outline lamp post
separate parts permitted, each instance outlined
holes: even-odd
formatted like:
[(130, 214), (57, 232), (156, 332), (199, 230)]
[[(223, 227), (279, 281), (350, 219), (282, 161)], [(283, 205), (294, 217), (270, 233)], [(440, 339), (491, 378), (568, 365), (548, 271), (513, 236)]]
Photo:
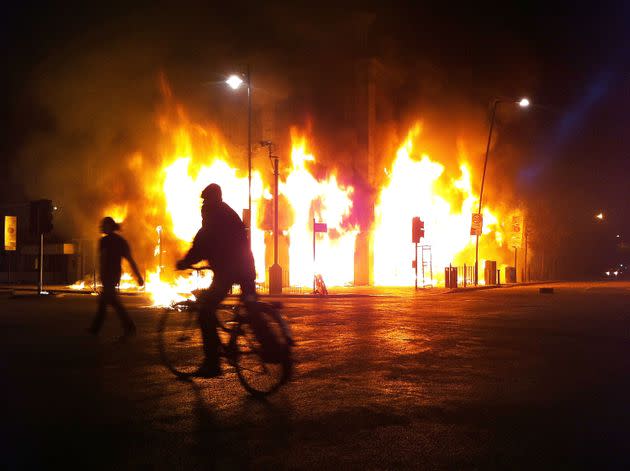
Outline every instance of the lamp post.
[(252, 206), (251, 201), (252, 165), (252, 147), (251, 143), (252, 125), (252, 100), (251, 79), (250, 68), (248, 64), (245, 73), (240, 75), (231, 75), (225, 82), (234, 90), (238, 89), (244, 82), (247, 87), (248, 107), (247, 144), (248, 166), (248, 202), (247, 215), (245, 223), (248, 230), (248, 237), (251, 248), (251, 210)]
[[(527, 98), (523, 98), (520, 100), (515, 102), (511, 101), (496, 99), (494, 100), (492, 110), (491, 120), (485, 156), (480, 191), (478, 210), (478, 214), (481, 214), (482, 207), (483, 193), (487, 165), (489, 152), (496, 113), (497, 105), (500, 103), (506, 102), (518, 104), (522, 108), (526, 108), (531, 104)], [(478, 274), (479, 236), (480, 231), (476, 233), (475, 266), (475, 278), (474, 276), (475, 285), (478, 285)]]
[(274, 179), (274, 207), (273, 230), (274, 245), (273, 256), (274, 260), (273, 264), (269, 269), (269, 294), (282, 294), (282, 270), (279, 264), (279, 254), (278, 250), (279, 240), (279, 211), (278, 207), (279, 197), (279, 160), (278, 156), (272, 155), (273, 142), (269, 141), (261, 141), (261, 146), (268, 147), (269, 157), (272, 164)]

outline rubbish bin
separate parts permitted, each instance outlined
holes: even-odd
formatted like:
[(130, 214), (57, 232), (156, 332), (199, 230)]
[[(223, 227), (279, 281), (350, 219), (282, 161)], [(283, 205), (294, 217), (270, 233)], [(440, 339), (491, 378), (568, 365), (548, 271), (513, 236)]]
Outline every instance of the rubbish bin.
[(445, 287), (448, 288), (457, 288), (457, 267), (453, 267), (451, 266), (445, 268)]
[(512, 283), (516, 283), (516, 268), (514, 267), (509, 266), (505, 268), (505, 282), (509, 284)]
[(496, 274), (497, 274), (496, 261), (486, 260), (484, 267), (484, 275), (485, 285), (496, 285), (497, 281)]

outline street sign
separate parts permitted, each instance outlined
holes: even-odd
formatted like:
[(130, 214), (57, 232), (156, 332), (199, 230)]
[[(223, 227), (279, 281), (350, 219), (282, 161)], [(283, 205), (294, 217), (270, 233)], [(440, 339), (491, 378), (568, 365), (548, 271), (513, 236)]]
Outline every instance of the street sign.
[(473, 213), (472, 216), (472, 221), (471, 226), (470, 235), (474, 235), (478, 236), (482, 234), (483, 218), (482, 214), (478, 213)]
[(323, 233), (327, 232), (327, 224), (325, 223), (319, 222), (314, 222), (314, 232), (319, 233)]
[(519, 249), (522, 247), (523, 223), (523, 217), (519, 215), (512, 216), (512, 220), (510, 230), (510, 241), (511, 247)]
[(4, 249), (7, 251), (16, 251), (17, 229), (17, 216), (5, 216), (4, 227), (5, 228), (4, 235)]

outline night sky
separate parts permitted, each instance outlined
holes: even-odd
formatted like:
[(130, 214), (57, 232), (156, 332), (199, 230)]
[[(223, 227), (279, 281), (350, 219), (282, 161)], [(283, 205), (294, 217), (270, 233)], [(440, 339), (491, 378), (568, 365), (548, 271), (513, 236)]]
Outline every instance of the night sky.
[[(618, 2), (552, 4), (548, 2), (523, 6), (487, 7), (472, 1), (461, 7), (443, 1), (433, 5), (414, 2), (336, 2), (333, 7), (271, 2), (226, 2), (216, 5), (153, 2), (137, 6), (21, 6), (3, 11), (1, 28), (4, 71), (2, 75), (0, 202), (55, 196), (46, 168), (63, 166), (88, 154), (98, 162), (143, 146), (150, 137), (159, 100), (158, 77), (163, 72), (184, 104), (202, 121), (210, 108), (231, 107), (234, 97), (221, 97), (207, 86), (236, 64), (251, 63), (262, 98), (291, 104), (290, 120), (300, 125), (310, 120), (330, 149), (344, 147), (343, 136), (335, 136), (338, 106), (350, 84), (343, 74), (346, 63), (370, 57), (378, 58), (397, 80), (389, 98), (402, 130), (418, 113), (442, 133), (456, 135), (459, 120), (484, 140), (492, 97), (529, 97), (536, 105), (525, 113), (499, 107), (496, 136), (487, 177), (504, 179), (517, 199), (525, 200), (540, 235), (565, 261), (568, 268), (585, 275), (629, 255), (615, 248), (617, 232), (630, 239), (627, 215), (630, 162), (627, 142), (630, 102), (630, 7)], [(592, 216), (601, 210), (608, 216), (598, 225)], [(483, 153), (473, 156), (481, 162)]]

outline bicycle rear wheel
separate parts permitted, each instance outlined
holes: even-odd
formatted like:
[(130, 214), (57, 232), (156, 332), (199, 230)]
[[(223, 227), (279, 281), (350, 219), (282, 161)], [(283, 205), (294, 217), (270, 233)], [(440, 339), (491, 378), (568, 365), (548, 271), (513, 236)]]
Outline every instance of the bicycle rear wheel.
[(284, 322), (277, 311), (273, 307), (266, 305), (261, 305), (259, 314), (265, 321), (269, 332), (280, 347), (280, 351), (271, 358), (264, 351), (249, 322), (243, 322), (238, 326), (237, 339), (237, 350), (235, 360), (236, 371), (240, 382), (249, 393), (255, 396), (265, 396), (274, 392), (289, 380), (292, 370), (291, 341)]
[(160, 355), (165, 366), (178, 377), (189, 377), (194, 374), (204, 361), (203, 343), (198, 321), (198, 314), (195, 310), (187, 309), (180, 310), (166, 307), (158, 325), (159, 347)]

